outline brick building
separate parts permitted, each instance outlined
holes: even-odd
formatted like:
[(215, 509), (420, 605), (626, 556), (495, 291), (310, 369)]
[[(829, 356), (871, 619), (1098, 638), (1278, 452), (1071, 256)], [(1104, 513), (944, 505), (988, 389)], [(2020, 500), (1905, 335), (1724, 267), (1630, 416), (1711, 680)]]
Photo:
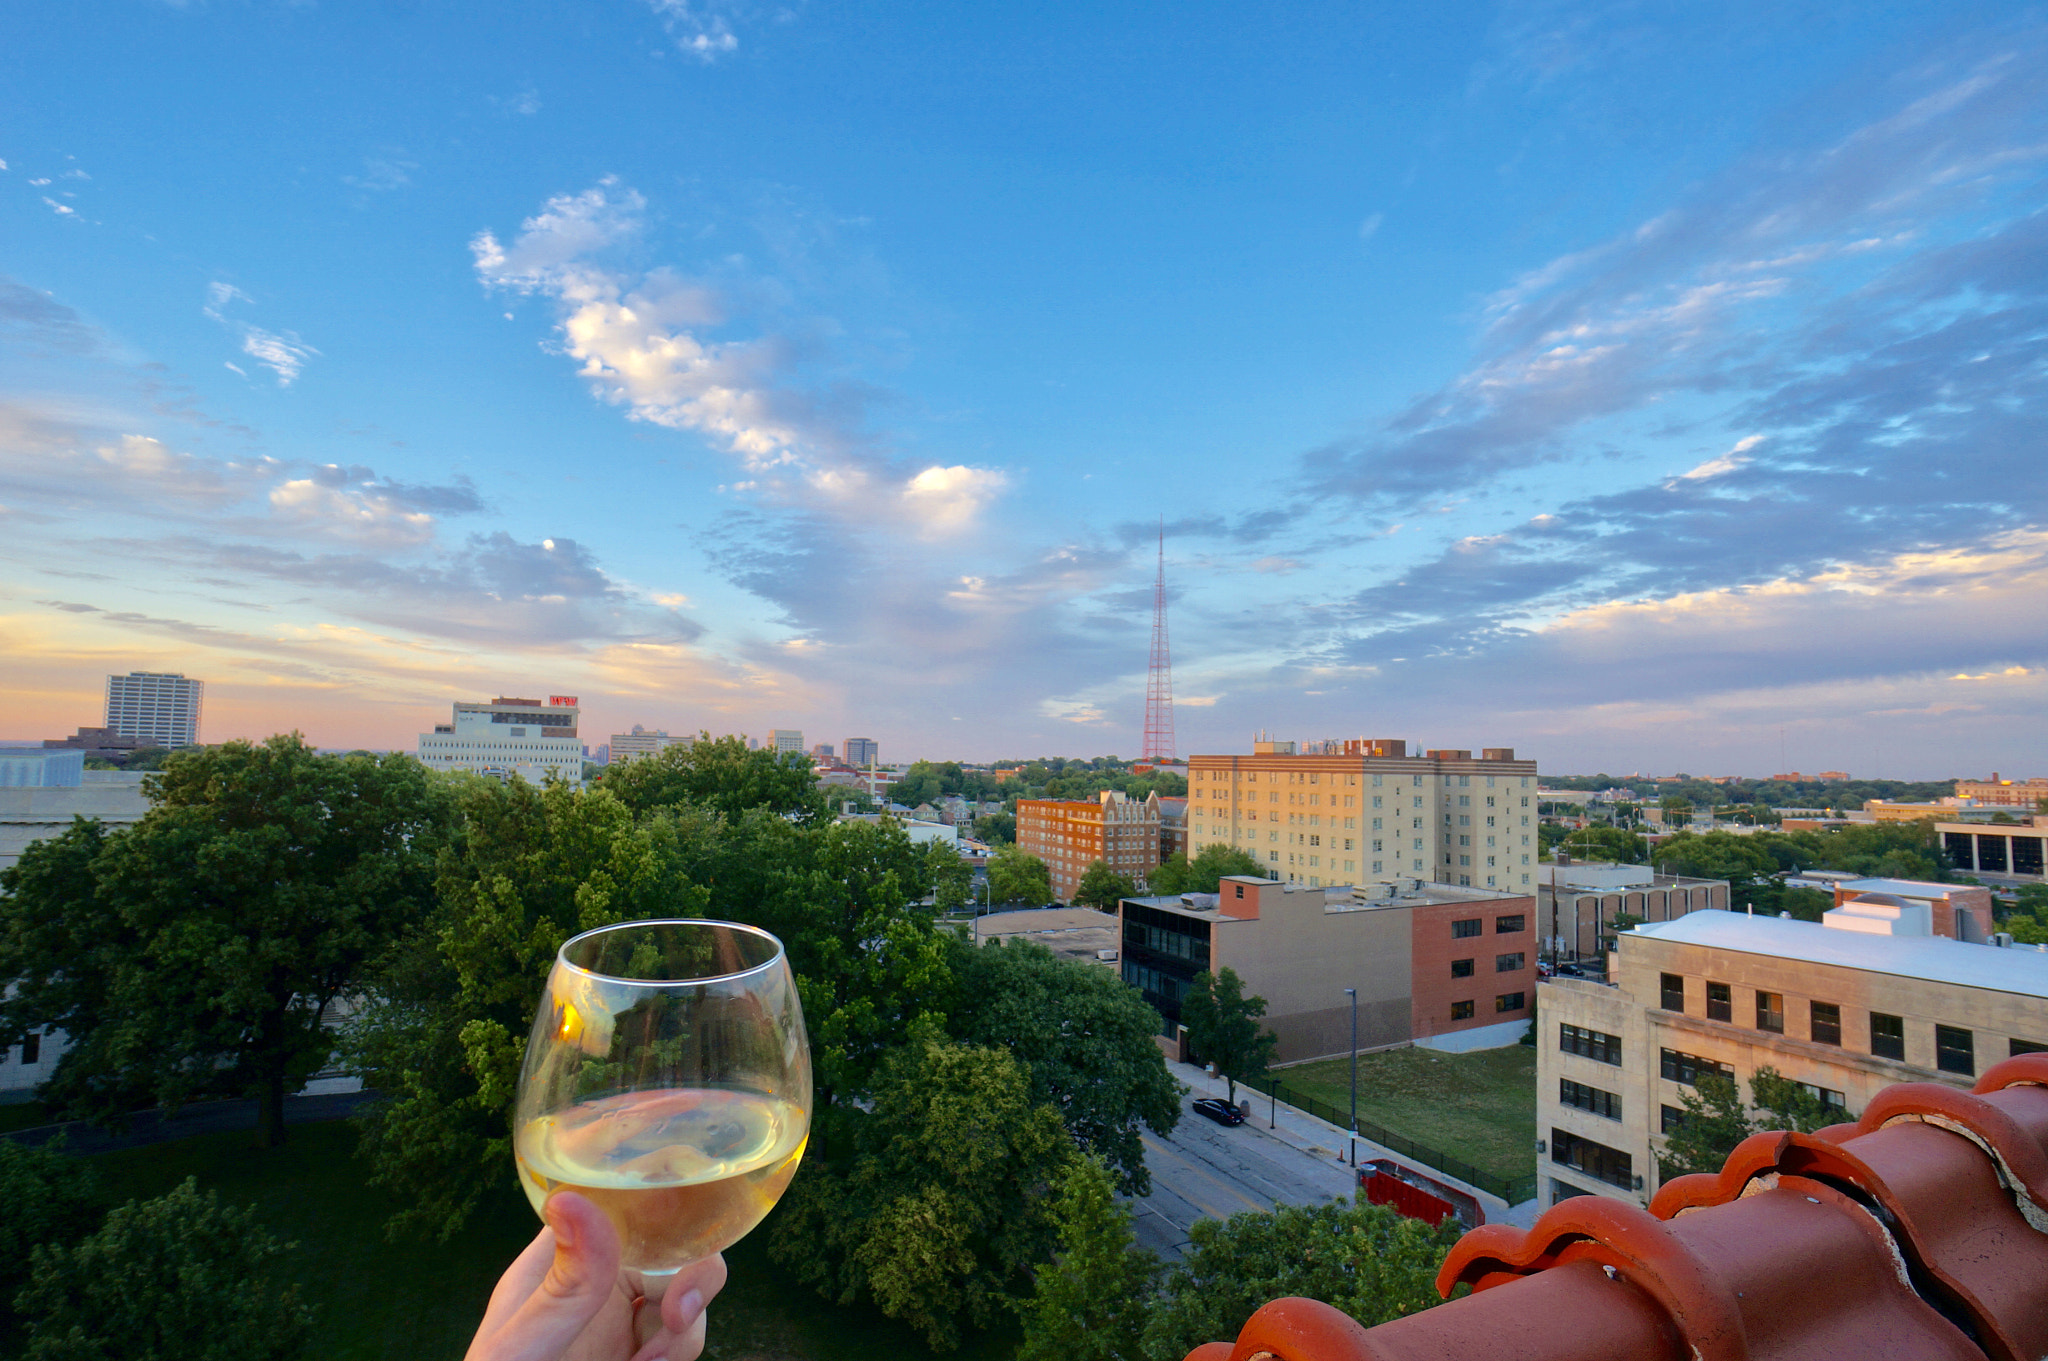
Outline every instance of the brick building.
[(1959, 800), (1970, 800), (1979, 805), (2035, 810), (2043, 799), (2048, 799), (2048, 778), (2036, 777), (2023, 781), (2003, 781), (1996, 771), (1988, 781), (1957, 780), (1954, 795)]
[(1118, 791), (1102, 791), (1095, 800), (1022, 799), (1018, 801), (1016, 837), (1017, 847), (1047, 863), (1054, 899), (1069, 902), (1088, 866), (1098, 859), (1138, 884), (1160, 863), (1161, 815), (1156, 793), (1139, 803)]
[(1535, 987), (1534, 898), (1409, 879), (1334, 889), (1233, 875), (1220, 881), (1219, 893), (1125, 899), (1119, 906), (1122, 974), (1163, 1016), (1167, 1036), (1177, 1034), (1181, 1001), (1196, 974), (1230, 968), (1242, 978), (1247, 992), (1267, 999), (1265, 1025), (1279, 1040), (1275, 1060), (1285, 1063), (1350, 1052), (1351, 1005), (1344, 989), (1357, 989), (1358, 1045), (1365, 1050), (1408, 1042), (1449, 1050), (1512, 1044), (1525, 1034)]

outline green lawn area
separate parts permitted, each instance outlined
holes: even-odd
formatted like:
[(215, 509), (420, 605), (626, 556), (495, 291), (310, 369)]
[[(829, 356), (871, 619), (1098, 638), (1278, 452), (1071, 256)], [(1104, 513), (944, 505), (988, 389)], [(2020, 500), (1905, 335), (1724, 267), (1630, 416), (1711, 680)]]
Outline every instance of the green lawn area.
[[(1358, 1110), (1360, 1118), (1464, 1160), (1485, 1171), (1512, 1180), (1535, 1172), (1535, 1049), (1520, 1044), (1460, 1055), (1416, 1047), (1358, 1056)], [(1348, 1110), (1350, 1060), (1334, 1059), (1276, 1070), (1284, 1101), (1289, 1090), (1302, 1090), (1342, 1111)]]
[[(283, 1148), (258, 1152), (248, 1133), (216, 1134), (93, 1157), (115, 1199), (158, 1196), (190, 1174), (234, 1203), (255, 1204), (266, 1228), (299, 1245), (290, 1270), (319, 1310), (316, 1341), (309, 1354), (323, 1359), (460, 1358), (498, 1275), (539, 1227), (535, 1216), (508, 1176), (503, 1193), (490, 1198), (463, 1233), (446, 1243), (385, 1240), (382, 1225), (399, 1203), (385, 1191), (365, 1185), (365, 1166), (354, 1158), (355, 1130), (346, 1122), (293, 1126)], [(719, 1361), (868, 1361), (933, 1355), (915, 1334), (866, 1308), (840, 1309), (793, 1285), (766, 1261), (761, 1234), (728, 1252), (731, 1281), (712, 1306), (707, 1358)], [(965, 1361), (997, 1361), (1014, 1353), (1014, 1330), (974, 1337), (954, 1356)]]

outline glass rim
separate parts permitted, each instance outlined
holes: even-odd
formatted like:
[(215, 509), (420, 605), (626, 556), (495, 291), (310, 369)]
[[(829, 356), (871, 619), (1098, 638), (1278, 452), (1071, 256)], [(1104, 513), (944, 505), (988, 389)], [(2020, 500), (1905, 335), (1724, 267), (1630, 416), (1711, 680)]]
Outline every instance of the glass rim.
[[(626, 985), (667, 986), (716, 983), (742, 979), (773, 967), (786, 958), (786, 947), (780, 939), (764, 929), (747, 924), (708, 918), (665, 918), (623, 921), (581, 932), (563, 942), (556, 955), (556, 966), (595, 980)], [(730, 973), (701, 975), (689, 978), (663, 979), (632, 978), (603, 972), (576, 964), (567, 958), (567, 952), (574, 945), (589, 938), (628, 929), (665, 926), (674, 927), (722, 927), (761, 938), (775, 947), (773, 953), (759, 964)]]

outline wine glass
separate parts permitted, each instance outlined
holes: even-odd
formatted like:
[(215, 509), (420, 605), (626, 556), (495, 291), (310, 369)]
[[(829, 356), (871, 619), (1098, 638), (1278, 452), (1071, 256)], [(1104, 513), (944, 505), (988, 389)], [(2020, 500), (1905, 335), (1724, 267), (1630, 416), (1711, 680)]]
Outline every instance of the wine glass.
[(594, 1202), (618, 1228), (624, 1268), (659, 1277), (732, 1245), (758, 1224), (787, 1189), (807, 1143), (812, 1087), (807, 1039), (798, 994), (781, 941), (754, 927), (706, 919), (625, 922), (576, 935), (561, 947), (540, 1003), (519, 1081), (513, 1122), (520, 1184), (538, 1213), (556, 1191), (574, 1190)]

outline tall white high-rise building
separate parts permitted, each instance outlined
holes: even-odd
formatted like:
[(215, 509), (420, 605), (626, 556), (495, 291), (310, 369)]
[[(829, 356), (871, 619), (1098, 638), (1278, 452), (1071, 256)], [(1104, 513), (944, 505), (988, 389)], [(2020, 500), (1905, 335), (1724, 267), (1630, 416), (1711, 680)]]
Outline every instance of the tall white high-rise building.
[(204, 683), (177, 673), (134, 672), (124, 676), (107, 676), (105, 726), (116, 734), (147, 744), (170, 748), (192, 746), (198, 744)]
[(804, 750), (802, 730), (771, 729), (769, 733), (769, 745), (777, 754), (786, 752), (802, 754)]
[(609, 745), (609, 763), (616, 765), (645, 756), (653, 756), (670, 747), (692, 745), (695, 739), (686, 735), (672, 736), (664, 730), (646, 730), (636, 723), (630, 733), (612, 735)]
[(515, 775), (537, 785), (553, 775), (580, 787), (583, 777), (583, 754), (577, 728), (580, 711), (576, 697), (556, 695), (545, 700), (499, 697), (487, 703), (455, 703), (452, 722), (418, 736), (418, 760), (435, 770), (462, 770), (503, 777)]

